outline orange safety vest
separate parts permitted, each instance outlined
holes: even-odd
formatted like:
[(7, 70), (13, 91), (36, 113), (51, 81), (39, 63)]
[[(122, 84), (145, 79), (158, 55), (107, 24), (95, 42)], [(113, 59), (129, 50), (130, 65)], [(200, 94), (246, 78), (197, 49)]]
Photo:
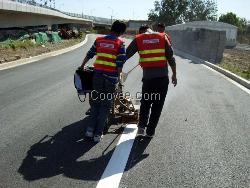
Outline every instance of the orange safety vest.
[(147, 68), (162, 67), (166, 66), (167, 61), (165, 53), (165, 48), (166, 42), (165, 37), (165, 33), (154, 33), (150, 34), (140, 34), (136, 36), (136, 40), (138, 51), (140, 56), (140, 60), (139, 61), (142, 68)]
[(116, 61), (117, 56), (119, 49), (121, 46), (123, 42), (119, 39), (118, 38), (113, 40), (111, 39), (107, 39), (104, 37), (98, 37), (96, 40), (96, 48), (97, 56), (96, 60), (94, 64), (94, 69), (97, 70), (106, 72), (113, 73), (117, 72), (117, 66), (115, 61)]

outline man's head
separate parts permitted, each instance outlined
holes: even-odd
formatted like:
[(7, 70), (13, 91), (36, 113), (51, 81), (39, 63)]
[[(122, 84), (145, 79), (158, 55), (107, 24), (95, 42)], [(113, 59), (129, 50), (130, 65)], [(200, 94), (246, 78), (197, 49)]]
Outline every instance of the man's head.
[(123, 21), (116, 20), (112, 25), (111, 30), (111, 32), (118, 36), (122, 35), (126, 30), (127, 26), (126, 25)]
[(165, 24), (163, 23), (158, 23), (157, 26), (157, 32), (162, 33), (166, 32), (165, 31)]
[(139, 30), (139, 34), (146, 33), (149, 28), (150, 27), (146, 24), (144, 24), (140, 26)]

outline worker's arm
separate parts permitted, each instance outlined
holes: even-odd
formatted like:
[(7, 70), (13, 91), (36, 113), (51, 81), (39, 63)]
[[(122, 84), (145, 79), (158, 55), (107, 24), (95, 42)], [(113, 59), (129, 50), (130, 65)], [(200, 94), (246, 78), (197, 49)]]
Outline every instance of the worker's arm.
[(127, 60), (135, 54), (138, 50), (136, 42), (136, 40), (134, 39), (127, 48), (126, 53), (126, 60)]
[(88, 59), (92, 59), (96, 54), (96, 42), (95, 42), (90, 49), (87, 54), (82, 63), (81, 67), (84, 68), (85, 64), (90, 60)]
[(167, 38), (170, 45), (172, 45), (171, 37), (166, 33), (165, 35)]
[(166, 56), (169, 64), (171, 68), (173, 74), (172, 75), (172, 82), (175, 87), (177, 84), (176, 69), (176, 65), (175, 58), (173, 56), (173, 50), (171, 44), (166, 36), (166, 46), (165, 48), (166, 52)]
[(118, 52), (117, 59), (116, 57), (116, 62), (118, 73), (118, 82), (121, 83), (120, 76), (120, 75), (122, 71), (123, 66), (126, 60), (126, 51), (124, 43), (123, 43), (120, 48)]

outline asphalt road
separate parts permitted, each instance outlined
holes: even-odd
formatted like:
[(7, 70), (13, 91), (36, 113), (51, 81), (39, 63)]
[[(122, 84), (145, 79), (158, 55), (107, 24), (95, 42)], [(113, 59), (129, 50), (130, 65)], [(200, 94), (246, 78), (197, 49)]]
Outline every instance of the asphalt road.
[[(78, 187), (96, 187), (112, 155), (123, 129), (121, 126), (112, 126), (99, 144), (94, 144), (84, 138), (83, 133), (88, 121), (85, 112), (89, 107), (87, 102), (79, 103), (73, 83), (73, 75), (75, 70), (81, 63), (83, 57), (94, 41), (95, 36), (91, 35), (87, 44), (83, 47), (71, 52), (34, 63), (6, 70), (0, 71), (0, 187), (6, 188), (41, 187), (59, 188)], [(175, 89), (171, 84), (155, 137), (151, 139), (136, 138), (125, 170), (120, 183), (120, 188), (131, 187), (206, 187), (210, 188), (225, 187), (250, 187), (250, 95), (224, 78), (201, 65), (176, 56), (178, 75), (178, 85)], [(125, 83), (125, 90), (130, 92), (133, 96), (141, 90), (141, 70), (138, 66), (128, 77)], [(139, 59), (136, 55), (125, 64), (124, 72), (130, 70)]]

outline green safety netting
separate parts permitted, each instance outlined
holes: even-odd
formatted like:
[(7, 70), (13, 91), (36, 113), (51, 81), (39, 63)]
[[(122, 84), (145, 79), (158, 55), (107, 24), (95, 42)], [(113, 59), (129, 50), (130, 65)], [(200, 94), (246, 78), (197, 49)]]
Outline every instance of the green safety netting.
[(59, 32), (52, 32), (51, 36), (51, 40), (54, 44), (55, 43), (61, 42), (62, 39), (61, 38), (58, 33)]
[(33, 35), (37, 44), (44, 44), (49, 41), (49, 39), (46, 33), (40, 32), (38, 33), (34, 33)]
[(36, 43), (40, 44), (44, 44), (49, 41), (53, 42), (54, 43), (61, 42), (62, 39), (60, 37), (58, 33), (59, 32), (53, 32), (50, 34), (48, 34), (41, 32), (37, 33), (34, 33), (33, 35), (35, 39)]

